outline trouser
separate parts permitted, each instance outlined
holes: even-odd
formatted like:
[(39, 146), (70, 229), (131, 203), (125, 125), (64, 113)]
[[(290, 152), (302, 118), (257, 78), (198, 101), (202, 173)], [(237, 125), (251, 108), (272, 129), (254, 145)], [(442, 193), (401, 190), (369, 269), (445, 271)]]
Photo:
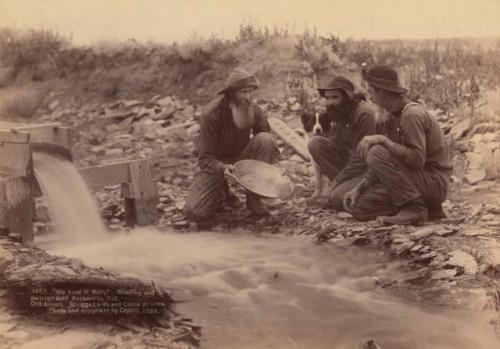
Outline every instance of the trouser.
[[(318, 166), (323, 174), (327, 176), (332, 181), (338, 174), (346, 165), (349, 159), (349, 154), (339, 151), (339, 147), (331, 139), (320, 136), (313, 136), (308, 145), (309, 151), (314, 161)], [(363, 176), (359, 176), (342, 183), (338, 185), (330, 195), (330, 200), (334, 209), (339, 210), (343, 210), (343, 197), (345, 193), (352, 189), (358, 184), (362, 177)]]
[(378, 182), (365, 190), (360, 196), (352, 211), (353, 216), (360, 220), (370, 220), (374, 219), (378, 216), (387, 216), (396, 214), (400, 209), (402, 205), (415, 200), (422, 200), (425, 205), (430, 209), (439, 207), (446, 198), (450, 175), (449, 171), (433, 169), (417, 169), (409, 167), (393, 157), (391, 153), (384, 147), (379, 144), (370, 148), (366, 160), (369, 170), (378, 178)]
[(338, 146), (329, 138), (321, 136), (315, 136), (310, 139), (308, 146), (309, 151), (314, 161), (320, 169), (323, 175), (327, 176), (332, 181), (348, 162), (348, 154), (344, 152), (340, 152)]
[[(229, 189), (227, 181), (222, 173), (214, 173), (205, 171), (201, 171), (195, 174), (193, 183), (189, 190), (184, 209), (184, 213), (187, 218), (196, 221), (201, 221), (206, 219), (222, 207), (229, 192)], [(245, 148), (235, 159), (231, 159), (228, 163), (233, 163), (240, 160), (247, 159), (259, 160), (269, 163), (276, 162), (279, 152), (274, 138), (270, 133), (262, 132), (253, 137)]]

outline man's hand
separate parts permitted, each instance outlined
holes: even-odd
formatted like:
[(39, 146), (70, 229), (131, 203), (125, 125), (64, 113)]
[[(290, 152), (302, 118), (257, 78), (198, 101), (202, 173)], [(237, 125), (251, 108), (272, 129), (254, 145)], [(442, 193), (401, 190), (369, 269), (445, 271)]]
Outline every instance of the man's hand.
[(370, 186), (370, 182), (366, 179), (363, 178), (353, 189), (343, 195), (343, 204), (344, 208), (346, 211), (351, 212), (353, 207), (355, 207), (360, 196), (363, 191)]
[(382, 135), (368, 135), (370, 136), (365, 136), (359, 143), (357, 147), (357, 152), (359, 156), (363, 159), (366, 159), (366, 157), (370, 148), (375, 145), (380, 144), (384, 145), (387, 140), (388, 140), (386, 136)]
[(351, 212), (353, 207), (356, 205), (358, 199), (361, 194), (361, 190), (359, 186), (356, 186), (356, 187), (344, 194), (343, 200), (343, 204), (344, 208), (347, 212)]
[(232, 177), (236, 176), (235, 175), (236, 169), (234, 165), (230, 164), (225, 164), (224, 167), (223, 171), (225, 176)]

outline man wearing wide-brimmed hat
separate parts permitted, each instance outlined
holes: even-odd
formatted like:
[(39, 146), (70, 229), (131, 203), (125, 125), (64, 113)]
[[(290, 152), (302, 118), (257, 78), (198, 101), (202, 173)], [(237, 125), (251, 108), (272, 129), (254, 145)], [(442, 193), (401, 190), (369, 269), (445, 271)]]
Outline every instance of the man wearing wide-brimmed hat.
[[(375, 134), (377, 127), (377, 118), (374, 106), (367, 103), (364, 95), (356, 90), (352, 81), (342, 76), (337, 76), (327, 85), (318, 89), (319, 95), (325, 99), (326, 111), (319, 117), (324, 130), (333, 127), (328, 135), (318, 135), (311, 138), (308, 145), (309, 151), (314, 161), (324, 175), (331, 180), (330, 186), (322, 193), (318, 193), (319, 187), (308, 201), (310, 203), (318, 202), (321, 206), (329, 206), (338, 209), (342, 209), (342, 197), (345, 192), (353, 188), (367, 170), (364, 159), (359, 158), (355, 152), (358, 143), (366, 136)], [(304, 115), (303, 122), (306, 128), (307, 119)]]
[(383, 224), (418, 224), (428, 219), (441, 218), (445, 215), (441, 206), (446, 197), (452, 168), (448, 144), (437, 120), (422, 105), (409, 101), (405, 96), (407, 89), (401, 86), (397, 71), (392, 67), (385, 65), (375, 65), (362, 72), (363, 78), (369, 86), (369, 91), (375, 103), (388, 112), (389, 116), (385, 126), (385, 135), (377, 135), (365, 137), (358, 146), (359, 155), (365, 159), (369, 170), (368, 174), (355, 188), (345, 195), (344, 202), (346, 209), (351, 210), (353, 216), (361, 220), (377, 219)]
[[(233, 165), (237, 160), (252, 159), (272, 163), (277, 159), (278, 150), (274, 138), (270, 133), (270, 126), (261, 108), (254, 104), (252, 98), (252, 93), (259, 85), (257, 78), (242, 68), (235, 68), (231, 72), (223, 89), (219, 92), (220, 96), (211, 101), (204, 109), (201, 122), (198, 154), (200, 171), (196, 174), (188, 195), (184, 209), (186, 217), (195, 221), (202, 221), (210, 217), (225, 203), (234, 208), (239, 205), (238, 199), (234, 194), (230, 193), (225, 173), (233, 171)], [(258, 197), (247, 191), (246, 198), (247, 207), (255, 216), (263, 216), (269, 214)]]

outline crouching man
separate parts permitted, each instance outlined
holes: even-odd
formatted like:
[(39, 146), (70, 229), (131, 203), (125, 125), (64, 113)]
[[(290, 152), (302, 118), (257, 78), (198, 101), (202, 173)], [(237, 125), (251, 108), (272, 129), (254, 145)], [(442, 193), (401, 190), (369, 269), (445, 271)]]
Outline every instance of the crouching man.
[[(275, 161), (279, 152), (273, 136), (269, 133), (270, 126), (262, 110), (252, 102), (252, 93), (259, 85), (257, 78), (241, 68), (236, 68), (230, 73), (224, 89), (219, 92), (220, 96), (209, 103), (203, 111), (199, 141), (198, 161), (200, 170), (195, 176), (187, 198), (184, 209), (185, 216), (189, 219), (196, 221), (203, 221), (210, 217), (225, 203), (232, 207), (239, 206), (238, 198), (230, 192), (225, 173), (234, 171), (234, 162), (244, 159), (252, 159), (271, 163)], [(255, 216), (263, 216), (269, 214), (258, 197), (247, 191), (246, 198), (246, 206)]]
[(390, 66), (376, 65), (362, 72), (363, 78), (368, 84), (374, 102), (390, 114), (385, 126), (385, 135), (374, 135), (365, 137), (358, 146), (359, 155), (365, 159), (369, 170), (365, 178), (353, 189), (344, 195), (344, 207), (352, 212), (353, 216), (360, 220), (371, 220), (376, 218), (383, 224), (417, 224), (429, 219), (441, 218), (445, 215), (440, 205), (446, 198), (452, 168), (448, 144), (437, 121), (422, 105), (411, 102), (405, 97), (407, 90), (400, 85), (397, 71)]
[(326, 175), (331, 181), (330, 186), (322, 193), (315, 192), (308, 202), (312, 203), (316, 202), (321, 206), (333, 208), (339, 210), (343, 209), (342, 202), (343, 195), (357, 184), (367, 169), (365, 161), (356, 154), (356, 149), (359, 142), (366, 136), (375, 134), (377, 129), (377, 118), (374, 106), (367, 103), (364, 95), (356, 92), (354, 85), (350, 80), (341, 76), (333, 78), (329, 85), (318, 89), (319, 93), (326, 101), (326, 112), (321, 115), (325, 130), (331, 126), (332, 130), (325, 136), (313, 136), (308, 145), (309, 151), (315, 163), (320, 169), (320, 175)]

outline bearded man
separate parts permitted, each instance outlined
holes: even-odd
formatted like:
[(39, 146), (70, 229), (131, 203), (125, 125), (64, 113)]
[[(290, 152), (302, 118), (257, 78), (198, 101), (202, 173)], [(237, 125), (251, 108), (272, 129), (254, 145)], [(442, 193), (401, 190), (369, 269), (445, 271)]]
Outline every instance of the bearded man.
[(324, 193), (315, 193), (307, 202), (312, 203), (316, 202), (323, 206), (332, 207), (338, 210), (343, 209), (342, 199), (344, 194), (351, 189), (361, 180), (363, 175), (367, 170), (364, 160), (357, 156), (356, 149), (359, 143), (365, 136), (374, 135), (377, 130), (377, 120), (375, 107), (367, 103), (363, 94), (356, 92), (352, 81), (342, 76), (337, 76), (325, 87), (318, 89), (320, 95), (325, 99), (326, 111), (319, 117), (324, 130), (331, 128), (330, 134), (312, 137), (308, 145), (309, 151), (314, 161), (324, 175), (332, 181)]
[[(232, 208), (239, 207), (239, 200), (234, 194), (230, 193), (228, 184), (225, 175), (234, 171), (233, 163), (245, 159), (252, 159), (272, 163), (277, 159), (278, 149), (273, 136), (269, 133), (270, 126), (264, 113), (252, 100), (252, 93), (259, 85), (257, 78), (242, 68), (235, 68), (230, 74), (226, 82), (224, 89), (219, 92), (220, 96), (210, 102), (204, 109), (202, 117), (199, 141), (198, 161), (200, 170), (195, 176), (186, 201), (184, 212), (187, 218), (197, 222), (205, 220), (210, 217), (226, 203)], [(268, 214), (268, 210), (261, 202), (259, 197), (247, 191), (246, 196), (246, 205), (254, 216), (264, 216)]]

